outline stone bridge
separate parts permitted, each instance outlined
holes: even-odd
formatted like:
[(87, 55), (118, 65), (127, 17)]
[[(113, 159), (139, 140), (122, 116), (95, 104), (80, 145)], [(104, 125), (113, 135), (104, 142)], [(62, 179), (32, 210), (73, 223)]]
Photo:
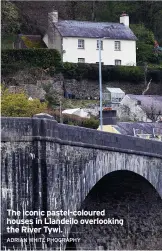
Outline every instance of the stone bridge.
[[(44, 211), (65, 210), (72, 212), (76, 210), (97, 211), (105, 210), (105, 216), (100, 217), (103, 219), (123, 219), (124, 224), (80, 224), (62, 225), (58, 237), (80, 238), (79, 242), (64, 242), (36, 243), (37, 250), (57, 250), (72, 249), (77, 250), (82, 249), (86, 250), (97, 249), (118, 250), (127, 249), (160, 250), (162, 246), (162, 155), (162, 144), (161, 142), (114, 134), (78, 127), (59, 124), (50, 116), (35, 116), (32, 118), (2, 118), (1, 123), (2, 137), (1, 135), (2, 186), (2, 223), (3, 237), (2, 250), (14, 243), (6, 243), (7, 236), (6, 227), (7, 209), (18, 210), (20, 211), (25, 210), (33, 211), (40, 210)], [(74, 217), (79, 223), (80, 216)], [(27, 246), (24, 250), (29, 250)], [(86, 215), (82, 218), (87, 219)], [(43, 236), (48, 237), (48, 234)]]

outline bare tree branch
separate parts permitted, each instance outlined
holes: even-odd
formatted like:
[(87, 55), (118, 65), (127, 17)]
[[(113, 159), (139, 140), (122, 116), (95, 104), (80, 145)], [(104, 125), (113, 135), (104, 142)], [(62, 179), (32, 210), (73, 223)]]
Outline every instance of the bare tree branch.
[(144, 94), (149, 90), (152, 79), (151, 78), (147, 85), (146, 89), (143, 91), (142, 95), (146, 95)]
[(152, 122), (156, 122), (158, 119), (162, 114), (160, 110), (158, 111), (157, 112), (156, 105), (152, 103), (151, 107), (149, 107), (145, 108), (145, 110), (148, 120), (149, 118)]

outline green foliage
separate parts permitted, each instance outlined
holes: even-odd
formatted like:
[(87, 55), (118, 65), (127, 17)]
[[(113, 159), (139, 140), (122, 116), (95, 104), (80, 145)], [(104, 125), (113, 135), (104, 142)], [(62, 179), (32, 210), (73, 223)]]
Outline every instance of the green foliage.
[(25, 69), (27, 67), (22, 61), (22, 64), (15, 64), (17, 63), (13, 64), (3, 64), (1, 65), (1, 69), (2, 75), (3, 77), (8, 76), (11, 74), (11, 75), (16, 73), (17, 71)]
[(1, 18), (2, 22), (2, 34), (12, 34), (16, 33), (19, 29), (21, 25), (20, 20), (20, 19), (17, 7), (12, 3), (8, 1), (2, 1), (1, 4), (2, 14)]
[(137, 82), (141, 81), (143, 78), (143, 69), (141, 67), (135, 66), (137, 67), (129, 66), (120, 66), (116, 68), (116, 72), (117, 76), (116, 77), (120, 80), (126, 81)]
[(95, 100), (89, 99), (91, 100), (74, 99), (69, 99), (65, 98), (61, 100), (61, 105), (62, 109), (70, 109), (79, 108), (77, 107), (82, 108), (88, 108), (93, 105), (95, 105), (93, 106), (99, 105), (99, 100)]
[(58, 105), (59, 105), (59, 101), (58, 92), (57, 92), (53, 89), (52, 84), (44, 84), (43, 86), (43, 90), (44, 89), (46, 93), (45, 96), (45, 100), (47, 101), (48, 105), (48, 107), (54, 107)]
[(7, 34), (3, 35), (2, 33), (1, 42), (1, 48), (2, 50), (7, 49), (13, 49), (13, 43), (15, 42), (16, 36), (17, 35), (12, 34), (8, 35), (10, 34), (5, 35)]
[[(111, 81), (118, 81), (133, 82), (139, 84), (144, 81), (144, 69), (143, 64), (142, 62), (141, 66), (109, 66), (103, 65), (102, 68), (102, 80), (106, 82)], [(73, 79), (73, 78), (78, 80), (85, 79), (96, 81), (98, 81), (99, 77), (99, 74), (98, 65), (94, 64), (79, 64), (69, 63), (65, 63), (64, 62), (62, 71), (61, 71), (65, 78)], [(159, 82), (161, 83), (162, 75), (162, 68), (159, 66), (157, 66), (153, 68), (152, 67), (148, 67), (148, 74), (149, 72), (147, 79), (149, 80), (151, 75), (152, 81)]]
[(138, 65), (143, 64), (144, 62), (155, 63), (153, 64), (158, 64), (159, 62), (158, 56), (155, 55), (154, 50), (154, 44), (155, 38), (153, 32), (145, 27), (143, 24), (134, 24), (130, 25), (130, 27), (133, 31), (137, 38), (138, 38), (136, 46), (137, 46), (137, 61)]
[(140, 41), (138, 42), (137, 43), (137, 61), (138, 65), (140, 65), (144, 63), (145, 62), (151, 63), (158, 64), (159, 60), (158, 62), (158, 55), (157, 57), (153, 50), (153, 46)]
[[(62, 122), (65, 124), (78, 126), (88, 128), (97, 129), (99, 126), (99, 121), (95, 118), (91, 117), (93, 118), (82, 118), (76, 115), (62, 114)], [(60, 122), (60, 112), (56, 110), (57, 111), (48, 111), (49, 114), (53, 115), (58, 122)]]
[(92, 118), (84, 120), (82, 124), (84, 128), (85, 127), (88, 128), (97, 129), (99, 126), (99, 120), (98, 120), (94, 118)]
[[(98, 65), (94, 64), (84, 64), (66, 63), (60, 64), (58, 67), (56, 62), (56, 66), (48, 67), (46, 73), (52, 76), (57, 73), (61, 73), (66, 79), (75, 79), (79, 81), (83, 79), (94, 81), (98, 81), (99, 77), (99, 72)], [(139, 84), (144, 80), (144, 65), (142, 60), (141, 66), (110, 66), (102, 65), (102, 79), (104, 82), (113, 81), (118, 81), (133, 82)], [(27, 67), (28, 69), (32, 70), (33, 74), (39, 70), (39, 71), (43, 68), (32, 67), (25, 65), (23, 61), (21, 64), (2, 64), (1, 70), (2, 72), (2, 76), (5, 77), (14, 74), (19, 70), (23, 70)], [(149, 74), (152, 74), (152, 82), (153, 81), (162, 82), (156, 75), (162, 74), (162, 67), (153, 65), (149, 65), (148, 70)], [(50, 91), (53, 89), (51, 87), (47, 92), (46, 98), (49, 104), (54, 105), (58, 104), (57, 92)], [(43, 88), (49, 88), (47, 86)], [(151, 73), (154, 71), (155, 73)]]
[[(138, 82), (143, 79), (143, 70), (141, 67), (129, 66), (107, 66), (103, 65), (102, 68), (102, 77), (103, 81), (129, 81)], [(98, 80), (99, 76), (98, 64), (80, 64), (68, 63), (64, 63), (62, 72), (65, 78), (73, 78), (78, 80), (85, 79), (94, 80)]]
[(30, 117), (35, 114), (46, 111), (47, 105), (46, 103), (41, 103), (38, 99), (28, 100), (28, 97), (23, 93), (9, 93), (8, 89), (4, 90), (4, 88), (2, 92), (1, 103), (1, 114), (2, 116), (19, 117)]
[(75, 79), (76, 75), (77, 71), (76, 73), (77, 69), (77, 64), (74, 64), (69, 62), (65, 62), (64, 64), (63, 62), (63, 67), (62, 71), (63, 69), (63, 74), (68, 78), (73, 78), (74, 77)]
[(158, 83), (162, 83), (162, 69), (158, 68), (151, 68), (153, 69), (149, 69), (147, 77), (148, 80), (152, 79), (154, 82)]
[(130, 26), (130, 27), (134, 33), (137, 37), (140, 42), (144, 42), (146, 44), (152, 45), (153, 47), (155, 38), (153, 32), (148, 29), (143, 25), (145, 24), (133, 24), (131, 25)]
[(30, 67), (40, 67), (44, 68), (52, 66), (59, 66), (61, 62), (61, 57), (58, 51), (54, 49), (11, 49), (13, 50), (7, 49), (6, 50), (2, 50), (2, 64), (11, 64), (12, 61), (12, 64), (20, 65), (24, 65)]

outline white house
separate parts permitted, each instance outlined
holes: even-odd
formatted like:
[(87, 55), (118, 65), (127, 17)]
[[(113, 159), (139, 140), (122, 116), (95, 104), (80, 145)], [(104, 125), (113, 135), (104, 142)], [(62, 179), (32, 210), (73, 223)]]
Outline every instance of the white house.
[(148, 122), (160, 121), (162, 117), (162, 96), (154, 95), (138, 95), (128, 94), (126, 95), (125, 95), (121, 102), (119, 109), (117, 111), (118, 117), (122, 118), (123, 117), (127, 118), (128, 119), (137, 121)]
[(126, 14), (122, 14), (120, 18), (120, 23), (98, 22), (81, 21), (69, 20), (58, 20), (58, 11), (54, 11), (48, 14), (48, 31), (43, 40), (49, 49), (57, 49), (61, 54), (63, 62), (84, 63), (98, 63), (99, 59), (99, 39), (101, 39), (101, 53), (102, 63), (106, 65), (136, 65), (136, 37), (129, 27), (129, 16)]

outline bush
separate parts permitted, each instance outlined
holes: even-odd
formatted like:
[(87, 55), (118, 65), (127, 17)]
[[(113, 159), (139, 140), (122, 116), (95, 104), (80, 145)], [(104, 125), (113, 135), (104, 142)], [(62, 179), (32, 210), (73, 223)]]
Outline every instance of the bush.
[[(64, 114), (62, 114), (62, 122), (65, 124), (78, 126), (88, 128), (97, 129), (99, 126), (99, 121), (97, 119), (93, 118), (82, 118), (76, 115)], [(60, 122), (60, 112), (58, 110), (54, 111), (48, 110), (48, 113), (53, 116), (54, 116), (57, 121)]]
[(38, 99), (28, 100), (28, 97), (23, 93), (10, 93), (9, 94), (8, 89), (2, 91), (1, 104), (1, 114), (2, 116), (19, 117), (30, 117), (35, 114), (46, 111), (47, 105), (46, 103), (41, 103)]
[(66, 79), (67, 78), (71, 78), (69, 79), (73, 78), (76, 78), (77, 77), (76, 74), (77, 64), (69, 63), (70, 62), (67, 62), (63, 63), (63, 65), (62, 72)]
[(89, 128), (96, 129), (99, 127), (99, 120), (92, 118), (88, 119), (87, 119), (83, 121), (83, 127)]
[(120, 80), (126, 81), (137, 82), (141, 81), (143, 78), (143, 69), (141, 67), (135, 66), (137, 67), (127, 66), (119, 66), (118, 71), (116, 71), (116, 73)]
[[(99, 81), (99, 68), (97, 64), (92, 64), (72, 63), (68, 62), (62, 63), (61, 61), (61, 57), (58, 51), (53, 49), (31, 49), (11, 50), (2, 50), (2, 76), (6, 76), (10, 74), (14, 74), (18, 70), (27, 68), (29, 69), (44, 68), (48, 68), (47, 74), (54, 76), (55, 74), (62, 73), (63, 76), (68, 79), (73, 79), (80, 80), (85, 79), (95, 81)], [(142, 63), (141, 66), (110, 66), (102, 65), (102, 80), (106, 82), (111, 81), (122, 81), (139, 83), (144, 80), (144, 68)], [(149, 51), (152, 50), (149, 44), (146, 45), (142, 55), (139, 59), (142, 62), (148, 59), (150, 57), (149, 61), (157, 61), (156, 55), (152, 54), (152, 52), (147, 52), (147, 45)], [(158, 67), (153, 69), (154, 73), (153, 74), (151, 68), (148, 69), (150, 75), (148, 77), (153, 76), (152, 79), (158, 82), (161, 81), (161, 72), (162, 70), (159, 65)], [(162, 55), (161, 58), (162, 61)]]
[(162, 80), (162, 70), (158, 69), (149, 69), (147, 78), (148, 80), (152, 79), (152, 81), (157, 83), (160, 82), (161, 84)]
[(137, 44), (137, 49), (138, 47), (137, 54), (137, 61), (138, 65), (143, 64), (143, 62), (147, 62), (151, 63), (158, 64), (159, 62), (158, 56), (154, 53), (154, 46), (149, 44), (145, 44), (145, 42), (142, 42), (138, 41)]
[(145, 27), (144, 24), (131, 24), (130, 27), (138, 39), (138, 41), (143, 42), (146, 44), (152, 45), (154, 44), (155, 36), (154, 38), (154, 33), (150, 30)]
[(7, 65), (12, 63), (13, 64), (21, 65), (25, 65), (29, 67), (40, 67), (44, 68), (54, 66), (59, 66), (61, 63), (61, 58), (60, 54), (57, 50), (53, 49), (5, 49), (7, 50), (2, 50), (2, 64), (3, 64)]

